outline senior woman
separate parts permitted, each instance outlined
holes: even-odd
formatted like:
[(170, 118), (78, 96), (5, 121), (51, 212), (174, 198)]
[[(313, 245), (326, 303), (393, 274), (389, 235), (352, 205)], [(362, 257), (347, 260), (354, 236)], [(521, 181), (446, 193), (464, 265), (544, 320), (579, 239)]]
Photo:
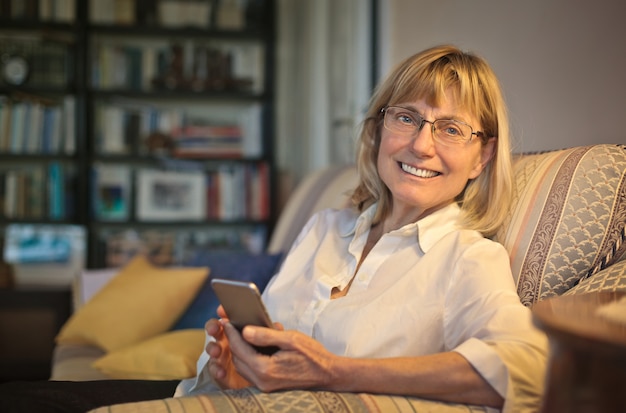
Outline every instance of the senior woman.
[[(542, 392), (547, 348), (546, 337), (532, 326), (530, 311), (519, 302), (505, 247), (489, 239), (507, 216), (512, 184), (508, 119), (498, 80), (485, 60), (449, 45), (423, 51), (400, 63), (374, 93), (358, 142), (357, 164), (360, 180), (351, 197), (353, 207), (341, 210), (325, 210), (313, 216), (299, 235), (281, 267), (262, 294), (271, 317), (280, 322), (277, 329), (248, 326), (240, 333), (229, 323), (223, 308), (218, 309), (221, 319), (206, 322), (207, 345), (198, 362), (198, 377), (180, 382), (176, 396), (254, 385), (264, 391), (303, 388), (410, 395), (445, 401), (478, 405), (510, 412), (537, 411)], [(278, 346), (280, 350), (270, 356), (256, 352), (252, 346)]]

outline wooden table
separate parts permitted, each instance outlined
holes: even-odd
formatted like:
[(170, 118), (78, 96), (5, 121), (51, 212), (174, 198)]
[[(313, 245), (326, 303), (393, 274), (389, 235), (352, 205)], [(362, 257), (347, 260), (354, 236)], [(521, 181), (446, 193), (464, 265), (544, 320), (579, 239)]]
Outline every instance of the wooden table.
[(546, 413), (562, 412), (575, 413), (599, 413), (626, 412), (626, 324), (617, 323), (595, 313), (598, 307), (622, 298), (626, 293), (620, 292), (611, 293), (594, 293), (551, 298), (538, 303), (533, 308), (534, 323), (547, 333), (550, 343), (550, 354), (547, 375), (547, 387), (541, 412)]

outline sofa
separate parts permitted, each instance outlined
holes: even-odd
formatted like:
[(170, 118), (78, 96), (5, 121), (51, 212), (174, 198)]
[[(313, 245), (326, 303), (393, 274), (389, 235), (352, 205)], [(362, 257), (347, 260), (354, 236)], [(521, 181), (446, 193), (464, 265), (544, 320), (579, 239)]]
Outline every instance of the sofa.
[[(211, 251), (200, 252), (198, 260), (180, 268), (157, 268), (139, 257), (117, 272), (86, 302), (80, 298), (81, 279), (76, 282), (75, 312), (59, 334), (54, 352), (51, 380), (86, 380), (117, 378), (170, 379), (195, 375), (195, 359), (203, 347), (203, 330), (200, 326), (189, 324), (176, 328), (196, 304), (213, 300), (206, 291), (207, 280), (217, 276), (250, 279), (263, 286), (278, 266), (282, 257), (309, 216), (321, 208), (346, 206), (348, 190), (357, 182), (355, 168), (351, 165), (333, 167), (307, 175), (290, 197), (280, 216), (265, 252), (255, 257), (225, 257), (218, 254), (210, 261)], [(626, 145), (596, 144), (546, 152), (514, 155), (514, 166), (516, 186), (513, 206), (508, 219), (494, 237), (509, 251), (514, 280), (522, 303), (530, 308), (538, 301), (564, 294), (584, 294), (599, 291), (626, 291)], [(211, 395), (158, 400), (109, 406), (96, 411), (116, 413), (145, 412), (305, 412), (387, 412), (406, 411), (453, 412), (486, 411), (481, 407), (436, 402), (412, 397), (315, 391), (290, 391), (266, 393), (251, 388), (218, 392)], [(248, 269), (228, 274), (230, 262), (236, 266), (249, 261)], [(199, 313), (202, 320), (214, 307)], [(264, 271), (263, 279), (253, 278)], [(142, 302), (154, 303), (146, 307)]]

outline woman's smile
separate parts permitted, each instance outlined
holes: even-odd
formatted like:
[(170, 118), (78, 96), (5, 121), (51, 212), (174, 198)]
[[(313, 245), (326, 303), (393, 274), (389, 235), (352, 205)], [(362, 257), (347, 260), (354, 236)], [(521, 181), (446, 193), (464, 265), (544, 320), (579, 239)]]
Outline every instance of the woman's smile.
[(432, 178), (441, 175), (441, 173), (436, 171), (416, 167), (409, 165), (405, 163), (399, 162), (401, 169), (405, 172), (414, 176), (422, 178)]

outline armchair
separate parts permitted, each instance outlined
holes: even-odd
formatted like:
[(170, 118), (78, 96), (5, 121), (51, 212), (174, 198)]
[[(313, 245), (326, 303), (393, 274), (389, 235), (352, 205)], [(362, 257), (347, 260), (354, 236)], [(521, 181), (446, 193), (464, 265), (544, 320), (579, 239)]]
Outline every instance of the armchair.
[[(597, 144), (541, 153), (516, 155), (514, 159), (516, 187), (514, 207), (507, 222), (494, 237), (509, 251), (514, 278), (521, 302), (530, 307), (538, 301), (561, 294), (582, 294), (595, 291), (626, 291), (626, 145)], [(411, 397), (307, 391), (289, 391), (266, 394), (253, 389), (219, 392), (210, 396), (199, 396), (117, 405), (94, 410), (99, 413), (162, 412), (240, 412), (272, 411), (395, 412), (405, 411), (459, 412), (486, 411), (481, 407), (435, 402)], [(285, 252), (306, 219), (314, 212), (322, 208), (343, 206), (347, 199), (344, 193), (356, 183), (355, 169), (350, 166), (342, 166), (311, 174), (297, 189), (283, 211), (268, 248), (270, 253)], [(52, 379), (80, 380), (87, 378), (103, 378), (102, 373), (93, 372), (92, 362), (103, 355), (104, 351), (89, 345), (69, 346), (60, 344), (56, 348)]]

